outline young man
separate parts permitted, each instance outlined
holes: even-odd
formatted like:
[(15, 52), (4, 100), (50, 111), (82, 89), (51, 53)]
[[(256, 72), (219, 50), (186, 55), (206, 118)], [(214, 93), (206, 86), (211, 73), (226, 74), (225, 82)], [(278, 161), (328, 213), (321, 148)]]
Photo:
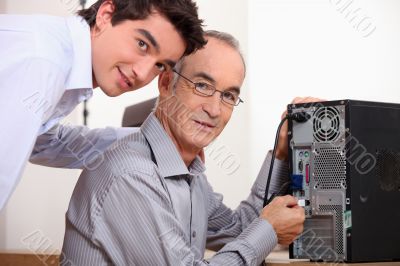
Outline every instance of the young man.
[[(76, 186), (67, 212), (66, 229), (60, 265), (255, 265), (259, 265), (277, 243), (290, 244), (303, 229), (304, 211), (292, 196), (276, 197), (266, 208), (262, 208), (264, 192), (271, 157), (269, 153), (248, 197), (233, 211), (223, 204), (221, 195), (214, 192), (206, 177), (204, 164), (197, 154), (220, 134), (230, 119), (235, 106), (241, 102), (239, 95), (245, 75), (245, 66), (236, 41), (230, 35), (213, 31), (205, 33), (208, 42), (204, 49), (182, 59), (174, 71), (163, 72), (159, 78), (159, 100), (154, 112), (146, 120), (139, 131), (116, 142), (105, 153), (105, 162), (94, 170), (84, 170)], [(278, 192), (287, 180), (287, 165), (284, 161), (286, 145), (282, 142), (277, 153), (284, 157), (276, 159), (271, 184), (271, 192)], [(202, 258), (206, 247), (218, 252), (208, 262)]]
[[(100, 87), (103, 92), (109, 96), (114, 96), (143, 87), (165, 70), (171, 69), (182, 56), (193, 52), (205, 44), (202, 33), (201, 22), (198, 18), (196, 5), (190, 0), (141, 1), (133, 0), (99, 0), (92, 7), (78, 12), (80, 16), (65, 18), (46, 16), (26, 16), (0, 15), (0, 122), (1, 126), (0, 137), (2, 143), (0, 151), (0, 209), (4, 206), (17, 183), (38, 135), (42, 134), (53, 128), (46, 140), (51, 140), (54, 135), (66, 134), (74, 128), (68, 128), (62, 132), (53, 127), (81, 102), (91, 97), (93, 88)], [(105, 147), (115, 140), (96, 136), (98, 147)], [(88, 129), (78, 128), (78, 132)]]

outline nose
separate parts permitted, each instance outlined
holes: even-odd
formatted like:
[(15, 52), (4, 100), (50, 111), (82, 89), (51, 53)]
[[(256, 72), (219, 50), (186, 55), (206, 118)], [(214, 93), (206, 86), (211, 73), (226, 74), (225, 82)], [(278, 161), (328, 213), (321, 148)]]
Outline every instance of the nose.
[(132, 71), (135, 79), (139, 81), (140, 82), (145, 82), (153, 79), (155, 75), (153, 71), (155, 66), (155, 61), (150, 59), (146, 59), (144, 58), (139, 61), (135, 62), (132, 66)]
[(220, 92), (216, 91), (212, 96), (204, 98), (206, 101), (203, 105), (203, 109), (211, 118), (215, 118), (219, 116), (221, 113), (221, 104), (222, 104), (221, 100), (221, 96)]

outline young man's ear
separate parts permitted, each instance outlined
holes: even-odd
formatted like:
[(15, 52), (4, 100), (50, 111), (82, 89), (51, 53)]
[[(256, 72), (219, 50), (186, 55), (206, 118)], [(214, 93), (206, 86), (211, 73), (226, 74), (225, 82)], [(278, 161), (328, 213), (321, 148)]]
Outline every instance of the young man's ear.
[(100, 6), (97, 13), (96, 18), (95, 28), (96, 32), (102, 32), (105, 28), (107, 26), (111, 23), (112, 16), (114, 12), (115, 8), (114, 3), (110, 0), (105, 0)]
[(174, 73), (171, 71), (163, 71), (159, 76), (158, 81), (158, 85), (160, 96), (172, 95), (171, 94), (173, 83)]

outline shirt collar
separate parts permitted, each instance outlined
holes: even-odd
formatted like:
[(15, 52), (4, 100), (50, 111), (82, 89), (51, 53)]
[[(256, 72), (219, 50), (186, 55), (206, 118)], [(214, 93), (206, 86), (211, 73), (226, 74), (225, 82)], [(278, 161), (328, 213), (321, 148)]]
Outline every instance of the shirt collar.
[(71, 37), (73, 50), (72, 67), (66, 83), (66, 90), (75, 89), (82, 89), (93, 88), (92, 73), (91, 43), (90, 32), (90, 28), (86, 21), (82, 17), (78, 16), (74, 16), (66, 19), (70, 34)]
[(175, 145), (164, 129), (156, 116), (152, 112), (142, 125), (141, 130), (143, 134), (146, 138), (154, 154), (160, 174), (164, 178), (182, 175), (196, 175), (205, 171), (204, 165), (198, 155), (190, 165), (188, 170), (182, 158)]

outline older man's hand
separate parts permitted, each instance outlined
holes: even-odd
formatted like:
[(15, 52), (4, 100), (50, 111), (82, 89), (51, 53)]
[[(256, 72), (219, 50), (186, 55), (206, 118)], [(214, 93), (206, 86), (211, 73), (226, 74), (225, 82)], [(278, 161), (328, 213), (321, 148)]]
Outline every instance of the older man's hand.
[[(279, 140), (276, 153), (276, 157), (277, 159), (287, 161), (288, 159), (288, 122), (286, 121), (282, 126), (279, 135)], [(324, 101), (326, 100), (318, 98), (310, 97), (297, 97), (292, 100), (291, 104), (307, 103), (312, 102), (319, 102)], [(282, 120), (287, 114), (287, 110), (285, 110), (282, 115), (281, 118)]]
[(289, 195), (279, 197), (275, 197), (272, 202), (265, 207), (261, 212), (260, 217), (266, 220), (271, 224), (275, 231), (278, 239), (278, 243), (284, 245), (288, 245), (294, 241), (303, 231), (303, 226), (305, 218), (305, 214), (304, 209), (297, 204), (297, 199)]

